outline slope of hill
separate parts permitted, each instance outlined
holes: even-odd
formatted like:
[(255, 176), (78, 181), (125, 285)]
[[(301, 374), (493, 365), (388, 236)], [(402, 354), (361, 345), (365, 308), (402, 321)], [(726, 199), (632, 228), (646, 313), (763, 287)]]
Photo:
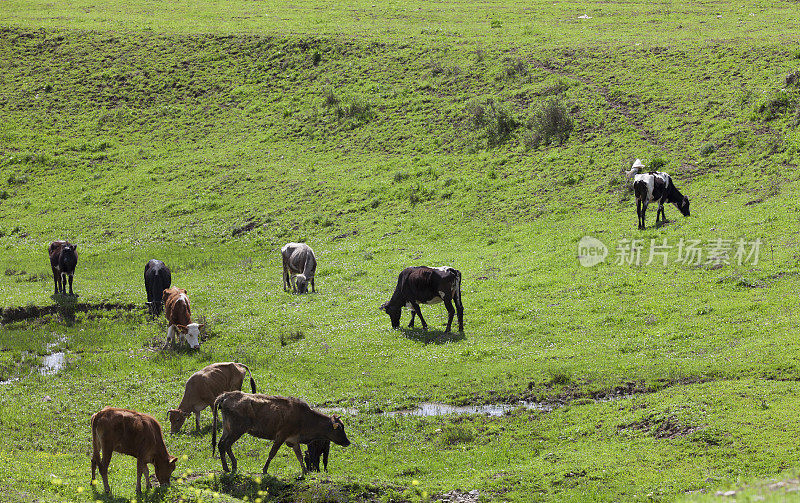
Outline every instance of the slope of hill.
[[(301, 396), (316, 406), (342, 408), (353, 446), (333, 451), (332, 474), (295, 481), (298, 465), (289, 449), (275, 460), (270, 477), (256, 477), (267, 451), (263, 443), (247, 437), (235, 445), (244, 476), (221, 477), (219, 462), (207, 455), (208, 414), (201, 434), (167, 434), (167, 446), (180, 460), (181, 479), (151, 501), (360, 500), (420, 501), (477, 490), (483, 500), (663, 501), (782, 473), (796, 461), (794, 410), (798, 365), (793, 296), (797, 289), (800, 50), (792, 1), (767, 7), (687, 4), (656, 12), (646, 4), (542, 4), (538, 16), (517, 17), (519, 7), (499, 3), (494, 10), (458, 3), (285, 9), (280, 22), (264, 21), (275, 6), (252, 2), (209, 3), (190, 13), (188, 4), (130, 3), (128, 15), (105, 2), (52, 7), (19, 1), (0, 14), (0, 244), (3, 248), (0, 347), (0, 418), (3, 457), (14, 461), (0, 489), (11, 501), (95, 500), (88, 478), (88, 417), (104, 405), (126, 406), (162, 417), (178, 400), (187, 375), (211, 361), (240, 360), (252, 367), (261, 392)], [(422, 306), (432, 330), (392, 329), (378, 306), (390, 296), (399, 270), (411, 264), (454, 265), (464, 273), (465, 334), (445, 334), (442, 306)], [(201, 352), (162, 351), (165, 323), (144, 316), (142, 270), (152, 256), (165, 260), (209, 327)], [(636, 157), (671, 174), (693, 209), (688, 219), (668, 205), (668, 224), (656, 229), (652, 206), (646, 231), (636, 231), (635, 204), (622, 175)], [(279, 246), (304, 239), (318, 251), (318, 295), (297, 297), (281, 292)], [(58, 237), (78, 242), (77, 301), (53, 297), (46, 245)], [(463, 405), (520, 403), (537, 404), (502, 416), (402, 417), (378, 414), (433, 402)], [(116, 496), (133, 497), (134, 463), (117, 455), (110, 473)], [(65, 350), (68, 366), (53, 375), (38, 374), (39, 354)], [(600, 265), (581, 267), (585, 237), (597, 238), (609, 253)], [(168, 28), (157, 20), (175, 12)], [(693, 241), (700, 256), (685, 255)]]

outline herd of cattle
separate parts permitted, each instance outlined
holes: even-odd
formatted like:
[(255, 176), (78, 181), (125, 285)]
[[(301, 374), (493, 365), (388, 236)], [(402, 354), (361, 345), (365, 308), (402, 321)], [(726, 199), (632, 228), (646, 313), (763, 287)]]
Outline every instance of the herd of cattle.
[[(257, 394), (255, 382), (249, 368), (240, 362), (213, 363), (196, 372), (188, 379), (180, 404), (167, 412), (172, 433), (178, 433), (188, 417), (194, 413), (196, 430), (200, 431), (200, 411), (212, 407), (212, 455), (218, 446), (223, 471), (230, 471), (225, 457), (230, 457), (232, 471), (237, 471), (237, 462), (232, 451), (232, 444), (245, 434), (274, 441), (262, 471), (266, 474), (270, 463), (283, 443), (293, 449), (304, 474), (311, 470), (319, 471), (321, 456), (326, 470), (331, 441), (344, 447), (350, 444), (340, 418), (314, 410), (305, 402), (296, 398)], [(108, 406), (91, 417), (93, 452), (91, 460), (93, 481), (98, 467), (106, 492), (110, 492), (107, 473), (113, 451), (137, 457), (137, 493), (141, 493), (141, 476), (145, 476), (147, 487), (151, 487), (148, 464), (154, 464), (156, 477), (161, 485), (168, 485), (177, 460), (166, 449), (160, 424), (152, 415)], [(461, 272), (451, 267), (414, 266), (400, 272), (393, 295), (380, 308), (389, 315), (392, 327), (399, 327), (402, 307), (406, 307), (412, 312), (408, 327), (413, 327), (418, 316), (424, 330), (428, 328), (419, 305), (443, 302), (448, 313), (446, 332), (451, 330), (453, 318), (457, 314), (459, 331), (463, 331), (463, 306), (461, 300)], [(192, 348), (199, 348), (203, 325), (191, 321), (190, 303), (186, 290), (171, 286), (171, 272), (163, 262), (153, 259), (146, 264), (144, 275), (147, 304), (151, 315), (158, 316), (163, 309), (168, 325), (165, 347), (178, 344), (178, 336)], [(645, 227), (645, 214), (648, 204), (657, 200), (659, 205), (655, 223), (664, 218), (663, 203), (673, 203), (685, 216), (689, 216), (689, 200), (678, 191), (668, 174), (662, 172), (638, 173), (641, 164), (638, 159), (628, 174), (632, 178), (640, 230)], [(298, 293), (315, 292), (316, 257), (312, 249), (304, 243), (287, 243), (281, 250), (283, 268), (282, 277), (284, 290)], [(72, 283), (77, 260), (77, 246), (66, 241), (55, 241), (48, 249), (55, 282), (55, 294), (65, 294), (68, 281), (69, 295), (73, 295)], [(222, 413), (223, 432), (217, 445), (217, 411)], [(241, 388), (246, 374), (250, 374), (251, 393), (242, 393)], [(305, 456), (301, 450), (301, 443), (309, 446)]]
[[(257, 394), (255, 381), (248, 367), (240, 362), (213, 363), (194, 373), (187, 381), (183, 396), (177, 408), (167, 411), (172, 433), (178, 433), (188, 417), (194, 414), (196, 431), (200, 431), (200, 411), (212, 407), (212, 455), (218, 446), (223, 471), (229, 471), (226, 457), (230, 458), (232, 471), (237, 471), (237, 462), (232, 451), (232, 444), (245, 434), (274, 441), (262, 471), (266, 474), (270, 463), (283, 443), (294, 450), (303, 473), (320, 470), (320, 457), (327, 471), (330, 441), (342, 446), (350, 445), (341, 418), (314, 410), (305, 402), (296, 398)], [(137, 457), (137, 493), (141, 493), (141, 479), (144, 474), (147, 488), (151, 487), (148, 464), (153, 464), (159, 485), (168, 485), (178, 459), (168, 453), (159, 422), (151, 415), (121, 408), (107, 407), (91, 416), (93, 450), (91, 460), (93, 481), (99, 468), (106, 493), (111, 492), (108, 480), (108, 468), (113, 451)], [(420, 309), (420, 304), (444, 303), (448, 313), (447, 333), (451, 329), (453, 318), (457, 313), (459, 331), (463, 331), (463, 306), (461, 300), (461, 272), (451, 267), (434, 268), (417, 266), (404, 269), (400, 274), (392, 297), (380, 307), (389, 315), (393, 327), (398, 328), (403, 305), (411, 310), (410, 328), (418, 315), (424, 330), (427, 326)], [(203, 325), (192, 322), (190, 302), (186, 290), (172, 286), (171, 270), (161, 261), (153, 259), (145, 265), (144, 278), (149, 313), (156, 317), (163, 311), (168, 324), (165, 348), (185, 342), (191, 349), (199, 348)], [(298, 293), (315, 292), (316, 257), (311, 247), (303, 243), (288, 243), (281, 249), (283, 290)], [(77, 261), (76, 246), (66, 241), (56, 241), (49, 246), (49, 254), (55, 282), (55, 295), (66, 295), (66, 285), (69, 281), (69, 295), (73, 295), (72, 281)], [(216, 442), (218, 410), (222, 413), (223, 435)], [(240, 390), (248, 373), (252, 393), (244, 393)], [(301, 444), (308, 445), (307, 452), (302, 453)]]

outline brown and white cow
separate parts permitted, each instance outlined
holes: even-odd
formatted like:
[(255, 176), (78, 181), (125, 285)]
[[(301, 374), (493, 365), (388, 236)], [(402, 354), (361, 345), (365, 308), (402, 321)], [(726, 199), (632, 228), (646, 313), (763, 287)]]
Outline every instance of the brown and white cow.
[(255, 437), (274, 441), (263, 469), (263, 473), (267, 473), (269, 465), (279, 448), (284, 443), (293, 448), (304, 475), (308, 471), (303, 459), (300, 444), (307, 444), (316, 439), (327, 439), (341, 446), (348, 446), (350, 442), (345, 433), (343, 423), (338, 416), (329, 416), (313, 409), (305, 402), (296, 398), (244, 393), (240, 391), (225, 392), (216, 399), (213, 409), (212, 442), (212, 456), (216, 442), (217, 410), (222, 411), (223, 433), (218, 444), (223, 471), (228, 472), (226, 454), (230, 456), (233, 471), (237, 471), (237, 462), (232, 452), (232, 444), (247, 432)]
[(168, 415), (171, 425), (171, 433), (179, 432), (186, 419), (193, 413), (195, 414), (196, 430), (200, 430), (199, 416), (201, 411), (208, 407), (212, 407), (217, 396), (227, 391), (241, 390), (246, 373), (250, 373), (250, 384), (252, 393), (256, 393), (256, 385), (249, 368), (244, 364), (232, 362), (211, 364), (191, 375), (187, 381), (182, 399), (177, 408), (169, 410)]
[(307, 293), (309, 283), (313, 292), (315, 292), (314, 278), (317, 265), (315, 254), (311, 247), (304, 243), (296, 243), (292, 242), (283, 246), (281, 250), (283, 266), (283, 282), (284, 290), (288, 291), (290, 287), (294, 293)]
[(113, 451), (137, 458), (137, 494), (141, 493), (141, 476), (145, 476), (147, 488), (151, 488), (148, 464), (153, 464), (156, 476), (161, 486), (169, 485), (170, 477), (176, 466), (177, 458), (169, 455), (164, 442), (160, 425), (152, 416), (134, 411), (118, 408), (107, 407), (91, 416), (93, 454), (91, 459), (92, 479), (94, 481), (97, 467), (102, 477), (106, 494), (111, 492), (108, 480), (108, 469)]
[[(443, 302), (448, 312), (448, 320), (446, 332), (450, 332), (454, 315), (457, 309), (459, 331), (463, 333), (463, 306), (461, 300), (461, 272), (451, 267), (444, 267), (432, 268), (423, 266), (407, 267), (399, 274), (396, 287), (391, 299), (380, 307), (390, 316), (392, 327), (397, 328), (400, 322), (401, 308), (406, 305), (412, 313), (409, 327), (413, 327), (415, 315), (419, 316), (423, 329), (427, 329), (427, 324), (421, 314), (419, 303), (432, 304)], [(451, 302), (455, 303), (455, 311)]]
[(186, 290), (173, 287), (168, 289), (164, 290), (162, 299), (165, 309), (165, 316), (168, 322), (168, 328), (167, 339), (164, 347), (166, 348), (171, 342), (175, 345), (175, 331), (188, 343), (191, 348), (196, 349), (200, 347), (199, 339), (200, 331), (204, 326), (203, 324), (192, 323), (190, 305)]

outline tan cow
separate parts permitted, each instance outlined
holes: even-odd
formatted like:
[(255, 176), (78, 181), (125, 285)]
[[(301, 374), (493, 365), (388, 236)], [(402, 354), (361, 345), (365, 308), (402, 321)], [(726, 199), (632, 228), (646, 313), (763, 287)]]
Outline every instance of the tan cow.
[(267, 460), (263, 468), (263, 473), (267, 473), (270, 462), (284, 442), (293, 449), (301, 466), (303, 474), (307, 473), (300, 446), (317, 439), (327, 439), (341, 446), (348, 446), (350, 442), (345, 433), (343, 423), (338, 416), (329, 416), (314, 410), (305, 402), (296, 398), (244, 393), (240, 391), (225, 392), (217, 398), (213, 407), (212, 440), (212, 457), (216, 441), (217, 409), (222, 411), (223, 433), (218, 444), (223, 471), (228, 472), (226, 454), (230, 456), (233, 471), (237, 471), (237, 462), (231, 450), (232, 444), (246, 432), (258, 438), (274, 440)]
[(227, 391), (241, 390), (246, 372), (250, 374), (251, 393), (256, 393), (255, 383), (249, 368), (244, 364), (232, 362), (212, 364), (194, 373), (187, 381), (182, 399), (177, 409), (172, 409), (168, 412), (172, 433), (179, 432), (186, 419), (194, 412), (196, 423), (196, 431), (200, 430), (199, 414), (207, 407), (212, 407), (217, 396)]
[(200, 331), (204, 326), (203, 324), (191, 323), (191, 312), (190, 305), (186, 290), (173, 287), (163, 291), (162, 299), (165, 310), (165, 316), (168, 322), (168, 328), (167, 339), (164, 348), (168, 347), (171, 341), (175, 345), (175, 332), (181, 335), (186, 341), (192, 349), (198, 349), (200, 345), (199, 341)]
[(93, 454), (91, 459), (92, 479), (94, 481), (98, 466), (103, 481), (106, 494), (111, 492), (108, 480), (108, 467), (114, 451), (137, 458), (137, 494), (141, 494), (141, 476), (145, 476), (147, 488), (151, 488), (149, 477), (148, 463), (154, 465), (156, 476), (161, 486), (169, 485), (170, 477), (176, 466), (177, 458), (170, 456), (164, 443), (161, 427), (154, 417), (149, 415), (125, 409), (107, 407), (91, 416)]

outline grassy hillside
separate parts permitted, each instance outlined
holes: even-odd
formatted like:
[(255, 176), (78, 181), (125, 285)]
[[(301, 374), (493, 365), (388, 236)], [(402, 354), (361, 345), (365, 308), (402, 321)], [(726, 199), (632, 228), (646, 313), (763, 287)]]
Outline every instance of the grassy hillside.
[[(148, 501), (425, 501), (457, 494), (471, 501), (671, 501), (753, 484), (741, 497), (785, 498), (785, 493), (759, 490), (765, 477), (794, 477), (799, 343), (794, 295), (798, 286), (798, 191), (800, 64), (796, 2), (768, 6), (611, 4), (366, 4), (293, 6), (253, 2), (57, 5), (10, 1), (0, 16), (0, 272), (0, 307), (0, 381), (0, 452), (12, 465), (0, 486), (3, 501), (103, 500), (89, 485), (89, 416), (106, 405), (129, 407), (166, 419), (190, 373), (213, 361), (241, 360), (252, 368), (261, 392), (300, 396), (316, 406), (341, 408), (353, 446), (333, 449), (330, 475), (297, 480), (297, 460), (285, 447), (262, 479), (268, 443), (245, 437), (234, 445), (243, 475), (221, 478), (219, 460), (209, 457), (210, 414), (204, 411), (202, 434), (165, 434), (169, 451), (181, 458), (173, 487), (147, 496)], [(399, 270), (412, 264), (451, 265), (463, 271), (465, 334), (445, 334), (443, 306), (423, 306), (431, 330), (393, 329), (379, 307), (391, 294)], [(164, 259), (209, 327), (201, 351), (162, 350), (166, 322), (145, 316), (142, 271), (149, 257)], [(636, 230), (635, 204), (622, 175), (636, 157), (667, 171), (691, 202), (692, 216), (685, 218), (670, 204), (667, 225)], [(281, 290), (279, 249), (286, 241), (306, 240), (318, 253), (317, 295), (293, 296)], [(55, 297), (45, 249), (57, 237), (78, 243), (77, 312), (72, 300)], [(517, 404), (521, 399), (541, 404), (500, 416), (413, 417), (380, 414), (431, 402), (454, 404)], [(117, 454), (110, 468), (116, 502), (133, 498), (135, 463)], [(580, 266), (578, 244), (587, 235), (601, 240), (610, 255), (592, 269)], [(39, 355), (66, 350), (68, 366), (54, 375), (38, 374)], [(698, 239), (704, 256), (694, 263), (677, 263), (678, 244)], [(630, 265), (621, 253), (630, 239), (641, 240), (642, 261)], [(549, 139), (554, 111), (569, 119), (568, 135)], [(737, 241), (761, 243), (758, 256), (736, 258)], [(668, 244), (667, 259), (647, 264), (651, 245)], [(727, 258), (710, 257), (714, 243), (727, 245)], [(58, 313), (39, 312), (59, 302)]]

